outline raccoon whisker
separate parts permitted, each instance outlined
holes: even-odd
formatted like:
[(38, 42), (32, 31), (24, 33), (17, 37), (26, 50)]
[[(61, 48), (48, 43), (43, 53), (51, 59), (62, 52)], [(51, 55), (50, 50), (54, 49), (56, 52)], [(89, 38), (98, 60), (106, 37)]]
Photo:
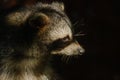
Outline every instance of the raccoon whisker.
[(80, 26), (85, 26), (85, 22), (84, 24), (85, 20), (83, 17), (82, 19), (77, 21), (72, 25), (76, 28), (78, 28)]
[(85, 36), (85, 34), (75, 34), (74, 37)]
[(84, 32), (80, 31), (75, 34), (80, 34)]
[(63, 61), (65, 61), (66, 55), (63, 55), (61, 59)]
[(61, 59), (63, 61), (66, 63), (68, 63), (68, 61), (69, 61), (71, 56), (69, 56), (63, 55)]
[(66, 64), (67, 62), (67, 60), (68, 56), (67, 57), (66, 55), (64, 60)]
[(66, 63), (67, 63), (71, 60), (72, 56), (67, 56), (67, 58)]
[(76, 21), (73, 25), (74, 26), (76, 26), (79, 22), (80, 21)]
[(81, 32), (79, 32), (75, 34), (74, 37), (83, 36), (87, 35)]
[(66, 63), (68, 63), (70, 59), (70, 57), (69, 55), (66, 59)]

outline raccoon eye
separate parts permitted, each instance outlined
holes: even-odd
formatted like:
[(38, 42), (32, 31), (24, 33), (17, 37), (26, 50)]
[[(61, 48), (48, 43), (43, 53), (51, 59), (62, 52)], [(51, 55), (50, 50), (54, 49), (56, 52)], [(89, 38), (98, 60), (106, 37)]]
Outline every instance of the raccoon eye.
[(68, 36), (65, 37), (61, 39), (60, 38), (61, 42), (64, 42), (62, 43), (70, 41), (70, 37)]
[(71, 40), (69, 36), (66, 36), (66, 37), (59, 39), (55, 41), (50, 45), (50, 49), (55, 50), (60, 50), (65, 47), (69, 45), (71, 42)]

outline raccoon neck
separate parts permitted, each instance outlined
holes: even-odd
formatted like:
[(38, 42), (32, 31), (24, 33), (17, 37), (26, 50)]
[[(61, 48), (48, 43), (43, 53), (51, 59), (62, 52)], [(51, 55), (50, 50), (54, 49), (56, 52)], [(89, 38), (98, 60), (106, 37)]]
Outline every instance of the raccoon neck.
[(1, 60), (0, 71), (0, 80), (50, 80), (47, 75), (51, 73), (52, 71), (52, 70), (49, 65), (48, 63), (49, 63), (48, 61), (49, 57), (45, 55), (44, 57), (42, 54), (42, 56), (38, 58), (39, 57), (35, 58), (37, 57), (30, 57), (20, 56), (16, 58), (15, 56), (10, 57), (12, 56), (3, 59)]

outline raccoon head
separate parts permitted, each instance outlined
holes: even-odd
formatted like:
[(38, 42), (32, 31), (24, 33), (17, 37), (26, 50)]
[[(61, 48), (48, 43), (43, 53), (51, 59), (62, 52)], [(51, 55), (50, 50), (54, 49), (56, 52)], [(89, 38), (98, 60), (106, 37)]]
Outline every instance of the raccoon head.
[(84, 50), (80, 45), (74, 38), (73, 35), (72, 26), (70, 21), (66, 14), (64, 12), (64, 8), (63, 4), (59, 3), (55, 3), (47, 4), (40, 3), (34, 6), (21, 9), (17, 11), (15, 11), (6, 16), (6, 21), (7, 25), (11, 26), (15, 28), (17, 28), (18, 32), (20, 32), (24, 38), (29, 38), (24, 40), (24, 41), (27, 40), (33, 42), (31, 43), (35, 43), (39, 44), (38, 46), (42, 47), (43, 44), (47, 49), (49, 53), (53, 54), (74, 55), (78, 55), (83, 53), (84, 51)]

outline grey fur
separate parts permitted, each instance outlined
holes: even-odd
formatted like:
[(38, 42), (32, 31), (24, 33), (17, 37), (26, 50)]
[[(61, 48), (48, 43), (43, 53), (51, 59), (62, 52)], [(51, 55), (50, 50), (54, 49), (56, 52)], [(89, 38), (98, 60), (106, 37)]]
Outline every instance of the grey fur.
[[(78, 55), (83, 50), (77, 42), (73, 40), (73, 34), (71, 28), (71, 24), (68, 18), (64, 12), (63, 9), (63, 5), (62, 5), (58, 3), (54, 3), (48, 4), (39, 3), (34, 6), (30, 7), (25, 7), (14, 11), (9, 13), (9, 14), (4, 17), (5, 21), (3, 22), (7, 24), (4, 24), (0, 23), (2, 25), (0, 29), (1, 33), (0, 31), (0, 80), (58, 80), (58, 77), (56, 77), (56, 74), (50, 66), (49, 59), (50, 61), (50, 56), (54, 54), (65, 55)], [(65, 47), (59, 47), (62, 49), (55, 49), (50, 47), (52, 46), (51, 44), (58, 40), (59, 42), (59, 39), (66, 43), (68, 42), (70, 43), (64, 46)], [(35, 23), (37, 22), (33, 20), (36, 20), (42, 24)], [(38, 20), (35, 16), (38, 16), (39, 18)], [(33, 22), (30, 21), (32, 18)], [(59, 44), (58, 46), (61, 45), (63, 44)], [(65, 37), (65, 41), (64, 39)]]

